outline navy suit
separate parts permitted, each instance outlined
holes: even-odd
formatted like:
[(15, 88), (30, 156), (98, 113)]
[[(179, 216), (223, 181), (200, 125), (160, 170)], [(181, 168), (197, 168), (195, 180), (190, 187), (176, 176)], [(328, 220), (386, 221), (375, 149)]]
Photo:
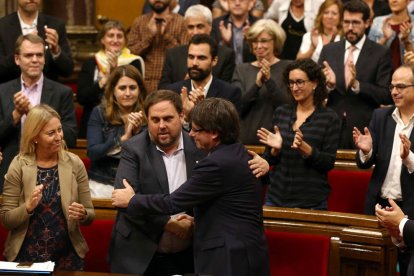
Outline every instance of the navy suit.
[[(9, 165), (19, 150), (19, 143), (21, 131), (21, 126), (20, 122), (16, 127), (12, 123), (12, 112), (14, 109), (13, 97), (17, 92), (21, 91), (21, 78), (16, 79), (0, 85), (0, 144), (3, 154), (3, 161), (0, 167), (0, 189), (3, 189), (4, 176), (7, 171)], [(48, 79), (44, 78), (41, 98), (39, 102), (49, 105), (57, 111), (61, 117), (61, 121), (65, 140), (68, 147), (73, 147), (76, 145), (77, 127), (75, 112), (73, 101), (73, 94), (71, 89), (66, 86)]]
[[(162, 72), (161, 80), (160, 81), (158, 87), (161, 88), (167, 87), (170, 84), (183, 80), (188, 72), (187, 62), (188, 50), (188, 45), (181, 45), (167, 50)], [(213, 76), (217, 78), (227, 82), (231, 82), (233, 74), (235, 67), (235, 55), (234, 51), (230, 48), (224, 46), (218, 45), (218, 52), (217, 54), (218, 60), (217, 64), (213, 67), (212, 72)]]
[[(123, 209), (119, 209), (117, 213), (115, 224), (112, 235), (109, 252), (109, 261), (112, 272), (131, 274), (143, 274), (147, 268), (153, 257), (156, 252), (161, 235), (164, 231), (164, 227), (170, 217), (166, 215), (149, 215), (138, 218), (132, 218)], [(123, 188), (122, 179), (127, 179), (138, 194), (169, 194), (169, 188), (167, 174), (164, 162), (161, 153), (157, 150), (155, 145), (150, 139), (147, 130), (123, 143), (123, 148), (121, 154), (121, 160), (117, 172), (115, 182), (115, 188)], [(204, 154), (197, 150), (193, 142), (186, 132), (183, 131), (184, 150), (187, 170), (187, 179), (192, 175), (194, 166), (198, 160), (204, 157)]]
[[(396, 125), (395, 121), (392, 117), (392, 113), (395, 109), (394, 107), (376, 109), (373, 113), (369, 127), (373, 140), (373, 152), (371, 158), (363, 164), (361, 162), (358, 153), (356, 156), (356, 161), (359, 168), (369, 168), (375, 164), (375, 165), (366, 196), (365, 205), (365, 213), (371, 215), (375, 214), (375, 204), (386, 176), (390, 161)], [(414, 219), (414, 174), (410, 174), (405, 166), (402, 165), (401, 175), (400, 179), (403, 201), (404, 203), (402, 207), (403, 212), (408, 215), (410, 219)], [(414, 144), (414, 132), (412, 132), (409, 138), (413, 146)]]
[[(58, 45), (59, 44), (61, 51), (60, 55), (54, 60), (49, 49), (46, 51), (45, 60), (44, 75), (50, 79), (57, 80), (58, 76), (68, 77), (72, 73), (74, 66), (71, 56), (71, 52), (66, 32), (65, 23), (57, 18), (47, 15), (39, 13), (37, 27), (38, 35), (44, 39), (46, 38), (44, 26), (57, 30), (59, 37)], [(15, 43), (17, 39), (22, 33), (17, 11), (0, 19), (0, 84), (16, 78), (20, 76), (20, 68), (15, 63), (14, 57)]]
[(262, 186), (259, 180), (254, 177), (247, 163), (251, 158), (242, 143), (235, 143), (229, 145), (221, 144), (216, 147), (203, 159), (198, 162), (194, 169), (193, 174), (183, 185), (171, 194), (145, 195), (138, 193), (131, 200), (127, 209), (128, 214), (135, 216), (151, 213), (160, 213), (173, 214), (194, 207), (195, 226), (194, 231), (194, 249), (195, 273), (219, 276), (243, 275), (260, 276), (269, 275), (269, 264), (267, 246), (263, 228), (261, 195), (262, 191)]
[(366, 38), (360, 53), (356, 65), (356, 78), (360, 84), (360, 92), (356, 95), (350, 88), (347, 90), (345, 85), (344, 70), (345, 40), (327, 44), (322, 50), (319, 61), (322, 66), (322, 61), (327, 61), (336, 75), (336, 88), (329, 94), (327, 106), (336, 111), (341, 121), (341, 132), (339, 148), (354, 148), (352, 133), (353, 127), (357, 127), (361, 129), (369, 124), (373, 110), (383, 104), (392, 104), (392, 100), (388, 85), (390, 84), (392, 71), (393, 70), (390, 53), (388, 49)]
[[(240, 115), (241, 109), (241, 91), (239, 87), (233, 85), (214, 77), (209, 88), (206, 98), (213, 97), (221, 98), (226, 99), (233, 103)], [(191, 80), (188, 79), (171, 84), (166, 88), (181, 94), (181, 89), (184, 85), (189, 93), (192, 89), (191, 84)]]

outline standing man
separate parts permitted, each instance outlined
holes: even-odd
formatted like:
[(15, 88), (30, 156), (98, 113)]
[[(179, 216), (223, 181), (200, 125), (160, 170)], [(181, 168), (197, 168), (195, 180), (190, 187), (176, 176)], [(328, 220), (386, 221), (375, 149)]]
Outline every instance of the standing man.
[(352, 137), (353, 126), (361, 129), (369, 123), (373, 110), (381, 105), (391, 104), (392, 102), (388, 86), (391, 78), (392, 70), (391, 56), (389, 50), (382, 46), (368, 39), (364, 33), (369, 26), (370, 9), (364, 1), (352, 0), (344, 4), (343, 21), (345, 40), (328, 44), (323, 47), (318, 63), (324, 66), (324, 72), (327, 79), (327, 87), (330, 92), (328, 98), (327, 106), (335, 110), (340, 118), (341, 124), (341, 132), (339, 146), (338, 148), (354, 148)]
[[(181, 100), (178, 94), (170, 91), (160, 90), (149, 95), (146, 100), (144, 109), (148, 120), (148, 129), (124, 143), (120, 162), (115, 181), (115, 189), (123, 188), (122, 179), (128, 179), (136, 192), (142, 194), (166, 194), (171, 193), (190, 177), (196, 164), (204, 155), (196, 149), (194, 143), (186, 132), (182, 130), (183, 117)], [(188, 213), (174, 216), (162, 215), (151, 215), (133, 218), (123, 210), (119, 209), (117, 215), (111, 241), (109, 253), (109, 259), (112, 272), (120, 273), (146, 275), (167, 275), (193, 273), (192, 237), (193, 225), (193, 219)]]
[[(192, 37), (189, 43), (188, 47), (187, 66), (190, 79), (184, 80), (172, 84), (166, 87), (178, 93), (183, 92), (190, 95), (191, 97), (202, 98), (217, 97), (226, 99), (232, 102), (239, 112), (241, 109), (241, 92), (240, 88), (219, 79), (212, 75), (212, 71), (218, 62), (217, 53), (217, 43), (211, 37), (206, 34), (197, 34)], [(184, 101), (184, 111), (186, 116), (192, 108), (188, 109), (187, 101)]]
[[(189, 134), (194, 140), (198, 149), (205, 151), (208, 155), (197, 163), (191, 177), (174, 192), (170, 194), (144, 195), (133, 189), (124, 177), (123, 182), (125, 189), (115, 189), (112, 196), (113, 205), (124, 208), (126, 213), (131, 216), (146, 216), (156, 213), (174, 214), (194, 207), (194, 251), (195, 273), (219, 276), (236, 275), (269, 275), (269, 268), (267, 247), (264, 233), (262, 217), (261, 183), (254, 176), (248, 165), (250, 157), (243, 145), (239, 141), (239, 121), (237, 111), (231, 103), (223, 99), (211, 98), (202, 101), (194, 107), (191, 114), (192, 128)], [(151, 114), (147, 121), (153, 121)]]
[(255, 0), (228, 0), (229, 13), (213, 20), (213, 27), (211, 35), (219, 44), (232, 48), (235, 52), (235, 60), (236, 64), (255, 61), (256, 57), (252, 53), (248, 44), (244, 37), (246, 31), (257, 19), (259, 19), (249, 14), (254, 5)]
[(44, 103), (55, 109), (61, 117), (61, 121), (65, 140), (67, 146), (72, 147), (76, 145), (77, 127), (73, 99), (73, 95), (71, 89), (66, 86), (51, 80), (45, 77), (42, 72), (45, 65), (45, 41), (40, 37), (32, 33), (18, 37), (16, 42), (15, 59), (16, 64), (20, 67), (21, 73), (20, 77), (0, 85), (0, 146), (3, 152), (3, 163), (0, 167), (0, 191), (3, 187), (4, 177), (6, 173), (9, 165), (19, 150), (19, 143), (22, 125), (29, 110), (34, 106), (40, 103)]
[[(414, 68), (408, 65), (403, 65), (396, 70), (393, 75), (390, 87), (391, 93), (395, 106), (384, 108), (376, 109), (373, 114), (369, 127), (365, 127), (362, 134), (358, 128), (354, 128), (353, 135), (357, 150), (356, 160), (358, 167), (365, 169), (370, 168), (375, 165), (366, 196), (365, 205), (365, 213), (371, 215), (375, 214), (375, 206), (378, 202), (382, 207), (389, 206), (388, 199), (392, 199), (401, 207), (404, 212), (410, 219), (414, 219), (414, 154), (411, 146), (414, 142), (414, 135), (412, 131), (414, 123)], [(401, 271), (401, 275), (406, 275), (407, 261), (408, 255), (400, 252), (399, 257)]]
[(45, 59), (44, 74), (48, 79), (57, 80), (59, 76), (66, 77), (70, 76), (73, 70), (74, 66), (71, 56), (71, 52), (66, 33), (65, 23), (54, 17), (40, 13), (39, 10), (41, 4), (41, 0), (17, 0), (18, 7), (17, 11), (0, 19), (0, 84), (16, 78), (21, 74), (19, 68), (15, 63), (15, 44), (18, 37), (23, 34), (33, 33), (38, 35), (46, 41), (47, 49), (45, 53)]
[(188, 42), (187, 34), (182, 16), (171, 12), (169, 8), (171, 0), (149, 0), (149, 4), (153, 12), (142, 15), (136, 18), (131, 28), (128, 39), (128, 47), (133, 54), (141, 56), (144, 60), (145, 64), (145, 83), (149, 92), (155, 91), (161, 78), (162, 69), (167, 48), (168, 49)]
[[(166, 57), (162, 72), (162, 76), (159, 84), (159, 88), (163, 88), (171, 84), (188, 78), (187, 63), (186, 63), (188, 52), (188, 45), (181, 45), (167, 50)], [(191, 39), (195, 34), (205, 34), (210, 35), (212, 28), (212, 14), (209, 8), (202, 5), (194, 5), (187, 10), (184, 17), (188, 35)], [(214, 66), (212, 72), (214, 77), (227, 82), (231, 82), (235, 65), (235, 56), (234, 51), (230, 48), (219, 44), (217, 54), (218, 60), (216, 66)]]

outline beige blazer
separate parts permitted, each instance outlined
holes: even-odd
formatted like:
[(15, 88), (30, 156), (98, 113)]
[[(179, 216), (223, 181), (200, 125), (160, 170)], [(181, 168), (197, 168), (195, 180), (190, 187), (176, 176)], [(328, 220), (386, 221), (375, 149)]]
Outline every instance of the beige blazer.
[[(25, 201), (28, 200), (36, 185), (37, 177), (37, 167), (34, 156), (21, 156), (17, 155), (13, 160), (5, 177), (3, 192), (3, 204), (0, 213), (0, 219), (3, 225), (10, 231), (5, 244), (4, 257), (9, 261), (14, 261), (19, 252), (25, 237), (28, 227), (30, 217), (25, 208)], [(95, 214), (90, 194), (88, 182), (88, 177), (83, 163), (78, 156), (69, 152), (65, 152), (59, 159), (58, 168), (62, 207), (67, 223), (69, 235), (74, 248), (79, 256), (83, 258), (89, 249), (85, 240), (80, 232), (79, 223), (83, 225), (88, 225), (93, 221)], [(77, 202), (84, 205), (87, 212), (87, 217), (84, 221), (80, 222), (76, 220), (69, 219), (68, 211), (69, 205), (74, 202)]]

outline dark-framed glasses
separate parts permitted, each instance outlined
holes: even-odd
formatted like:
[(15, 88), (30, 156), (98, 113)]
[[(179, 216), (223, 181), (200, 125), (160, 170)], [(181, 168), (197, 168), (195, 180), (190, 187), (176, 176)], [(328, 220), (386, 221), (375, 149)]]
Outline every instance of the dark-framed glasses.
[(294, 87), (295, 83), (298, 88), (303, 88), (305, 85), (305, 83), (310, 81), (311, 80), (306, 80), (298, 79), (296, 80), (289, 80), (288, 83), (289, 88), (292, 89)]
[(389, 90), (392, 92), (395, 87), (399, 93), (400, 92), (404, 90), (409, 87), (413, 87), (414, 85), (414, 84), (394, 84), (396, 85), (391, 84), (390, 86), (389, 84)]

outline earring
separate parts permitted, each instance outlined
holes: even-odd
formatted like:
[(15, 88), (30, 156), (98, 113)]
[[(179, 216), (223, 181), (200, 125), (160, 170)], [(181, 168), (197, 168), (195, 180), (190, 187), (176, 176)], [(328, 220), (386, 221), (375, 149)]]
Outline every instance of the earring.
[(39, 141), (34, 141), (34, 144), (37, 144), (38, 142)]

